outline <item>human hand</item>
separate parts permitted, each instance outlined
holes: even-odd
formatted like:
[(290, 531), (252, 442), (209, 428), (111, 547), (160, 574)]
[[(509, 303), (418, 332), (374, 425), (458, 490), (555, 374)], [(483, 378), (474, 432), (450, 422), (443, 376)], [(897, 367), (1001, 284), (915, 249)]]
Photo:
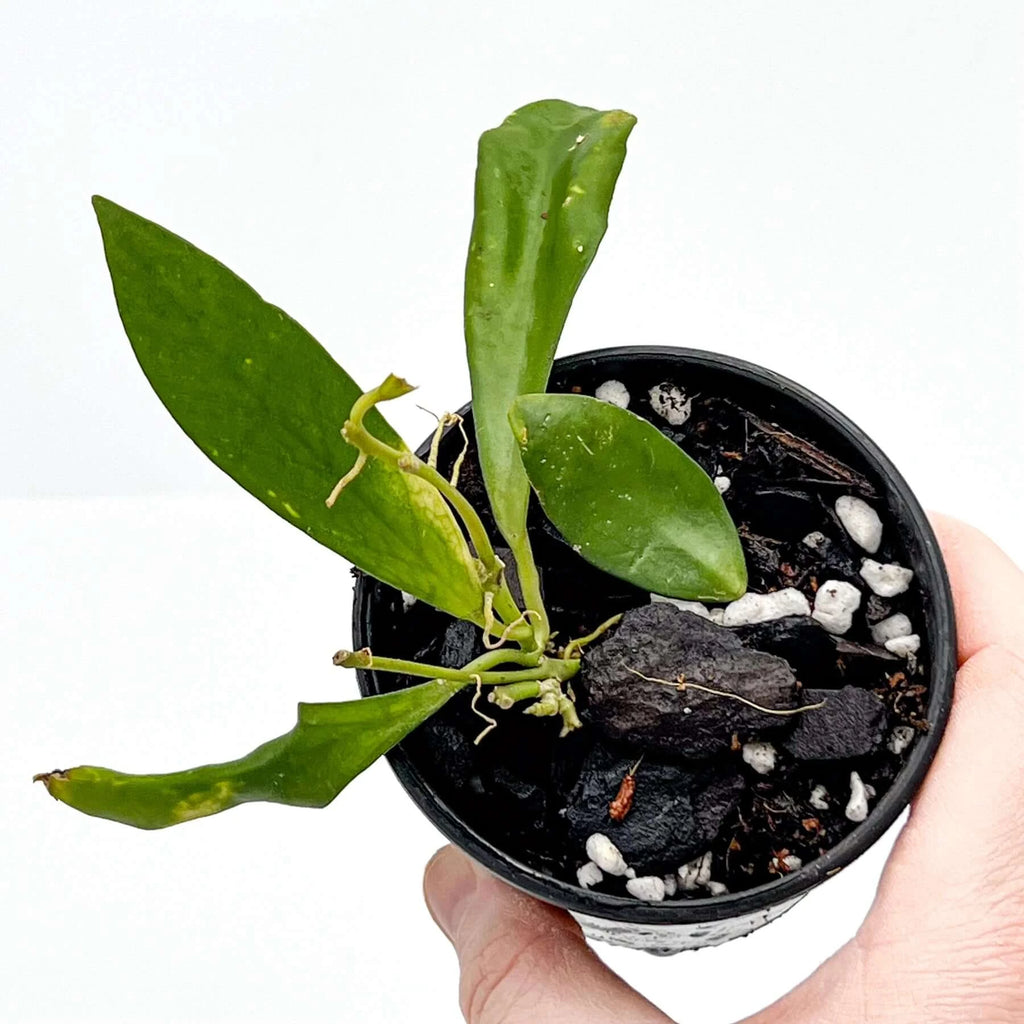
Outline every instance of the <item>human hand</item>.
[[(744, 1024), (1002, 1024), (1024, 1020), (1024, 676), (1024, 575), (992, 541), (976, 530), (947, 517), (932, 516), (952, 583), (957, 617), (960, 662), (954, 702), (945, 738), (885, 869), (874, 904), (856, 936), (791, 993)], [(506, 886), (451, 846), (436, 853), (426, 870), (424, 892), (433, 917), (457, 949), (461, 969), (460, 1004), (469, 1024), (599, 1024), (628, 1021), (632, 1024), (666, 1024), (669, 1019), (600, 962), (569, 915)]]

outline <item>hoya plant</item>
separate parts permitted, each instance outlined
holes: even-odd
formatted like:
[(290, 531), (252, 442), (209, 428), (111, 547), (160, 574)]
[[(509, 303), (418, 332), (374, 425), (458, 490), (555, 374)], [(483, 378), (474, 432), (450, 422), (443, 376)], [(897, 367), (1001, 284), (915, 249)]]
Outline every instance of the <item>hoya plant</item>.
[(521, 108), (480, 139), (465, 289), (465, 334), (478, 456), (495, 521), (515, 564), (520, 600), (509, 585), (512, 567), (501, 559), (477, 512), (458, 487), (458, 465), (449, 479), (436, 469), (441, 432), (458, 418), (443, 417), (427, 459), (416, 456), (378, 409), (413, 389), (396, 375), (365, 391), (304, 328), (221, 264), (179, 236), (101, 197), (93, 199), (121, 320), (142, 369), (171, 415), (208, 458), (279, 516), (375, 578), (480, 629), (486, 653), (457, 669), (389, 657), (387, 651), (341, 651), (337, 664), (413, 676), (408, 686), (387, 694), (344, 702), (300, 703), (295, 728), (235, 760), (164, 774), (130, 774), (87, 765), (38, 775), (53, 797), (86, 813), (149, 829), (165, 827), (255, 800), (318, 807), (329, 804), (354, 777), (462, 691), (491, 729), (497, 720), (479, 709), (482, 696), (497, 715), (518, 705), (530, 715), (561, 717), (563, 734), (580, 727), (571, 686), (587, 647), (615, 618), (588, 636), (556, 636), (548, 617), (526, 523), (531, 488), (552, 523), (581, 556), (599, 568), (658, 594), (695, 600), (730, 601), (745, 591), (746, 569), (736, 530), (712, 481), (676, 444), (632, 412), (582, 395), (545, 393), (557, 344), (573, 299), (606, 231), (609, 207), (635, 117), (621, 111), (600, 111), (550, 99)]

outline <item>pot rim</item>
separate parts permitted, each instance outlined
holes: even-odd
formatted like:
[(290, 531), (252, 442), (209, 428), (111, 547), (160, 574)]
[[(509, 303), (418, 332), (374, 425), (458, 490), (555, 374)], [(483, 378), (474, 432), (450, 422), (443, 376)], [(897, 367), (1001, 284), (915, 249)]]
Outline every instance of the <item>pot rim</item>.
[[(952, 595), (938, 543), (926, 516), (903, 477), (879, 447), (856, 424), (815, 393), (776, 372), (747, 361), (703, 350), (670, 346), (619, 346), (564, 356), (555, 361), (552, 375), (611, 360), (658, 362), (667, 359), (704, 369), (724, 371), (779, 391), (838, 432), (857, 451), (881, 485), (880, 497), (905, 538), (910, 534), (920, 555), (912, 567), (924, 593), (929, 649), (929, 731), (917, 740), (902, 770), (865, 820), (822, 856), (778, 880), (743, 891), (712, 897), (650, 903), (584, 889), (550, 876), (504, 853), (454, 814), (436, 794), (399, 743), (386, 757), (409, 796), (446, 837), (499, 877), (531, 895), (574, 912), (637, 925), (678, 925), (707, 923), (750, 915), (803, 895), (853, 862), (885, 833), (907, 807), (934, 758), (949, 715), (957, 663), (957, 646)], [(356, 582), (353, 606), (354, 648), (370, 646), (368, 616), (371, 585), (362, 576)], [(372, 671), (358, 671), (359, 689), (364, 696), (379, 692)]]

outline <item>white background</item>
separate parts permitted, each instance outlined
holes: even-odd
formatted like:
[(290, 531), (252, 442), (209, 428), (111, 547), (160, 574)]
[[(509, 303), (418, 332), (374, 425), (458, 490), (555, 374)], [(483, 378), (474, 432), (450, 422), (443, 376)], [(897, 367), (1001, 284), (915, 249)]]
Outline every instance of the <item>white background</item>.
[[(1023, 561), (1021, 437), (1021, 20), (1016, 3), (507, 4), (261, 3), (0, 3), (0, 255), (1, 661), (0, 1020), (457, 1021), (455, 960), (419, 900), (420, 868), (440, 840), (378, 764), (325, 813), (256, 805), (159, 833), (138, 832), (61, 809), (28, 781), (33, 772), (81, 762), (157, 771), (234, 756), (291, 727), (295, 701), (351, 696), (354, 684), (328, 661), (350, 638), (347, 567), (242, 494), (197, 453), (150, 393), (119, 327), (88, 198), (96, 191), (173, 229), (218, 257), (311, 330), (358, 379), (371, 384), (392, 369), (423, 385), (417, 401), (436, 410), (459, 406), (469, 393), (461, 352), (461, 286), (477, 135), (523, 103), (550, 95), (638, 115), (604, 245), (572, 312), (561, 351), (630, 343), (688, 344), (755, 360), (799, 380), (852, 416), (889, 452), (925, 504), (974, 520)], [(701, 1024), (731, 1021), (779, 996), (852, 933), (865, 910), (885, 852), (881, 848), (761, 934), (723, 948), (665, 960), (609, 949), (601, 955), (671, 1014)], [(427, 433), (431, 421), (410, 402), (388, 414), (411, 441)]]

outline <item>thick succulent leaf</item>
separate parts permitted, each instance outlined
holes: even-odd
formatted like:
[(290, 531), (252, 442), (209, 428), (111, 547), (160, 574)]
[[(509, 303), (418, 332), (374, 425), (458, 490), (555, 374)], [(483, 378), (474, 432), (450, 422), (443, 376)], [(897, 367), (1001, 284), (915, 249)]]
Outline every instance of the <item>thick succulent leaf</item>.
[[(482, 622), (483, 593), (468, 546), (446, 503), (427, 482), (374, 459), (344, 490), (331, 510), (324, 503), (335, 483), (352, 467), (358, 452), (340, 437), (340, 428), (362, 390), (301, 325), (262, 298), (231, 271), (183, 239), (99, 196), (94, 200), (121, 319), (139, 361), (155, 392), (184, 431), (214, 463), (280, 516), (374, 576), (456, 616)], [(371, 432), (395, 448), (405, 446), (376, 409), (365, 420)]]
[(720, 601), (737, 599), (746, 589), (745, 562), (737, 531), (713, 482), (694, 461), (646, 420), (608, 403), (581, 395), (541, 394), (523, 396), (514, 403), (510, 419), (529, 478), (548, 517), (585, 559), (602, 569), (649, 591), (678, 598)]
[(607, 226), (608, 210), (635, 117), (622, 111), (600, 111), (550, 99), (522, 107), (480, 138), (475, 197), (475, 214), (466, 271), (465, 329), (472, 386), (475, 426), (484, 478), (498, 524), (514, 550), (524, 536), (529, 489), (507, 421), (508, 409), (517, 395), (545, 390), (555, 350), (575, 292), (594, 257)]
[(126, 774), (103, 768), (84, 766), (37, 776), (55, 798), (85, 813), (146, 829), (157, 829), (223, 811), (242, 803), (258, 801), (309, 807), (324, 807), (356, 776), (448, 701), (466, 683), (447, 680), (435, 680), (393, 693), (341, 703), (299, 704), (298, 723), (289, 733), (268, 742), (238, 760), (166, 774), (142, 775)]

